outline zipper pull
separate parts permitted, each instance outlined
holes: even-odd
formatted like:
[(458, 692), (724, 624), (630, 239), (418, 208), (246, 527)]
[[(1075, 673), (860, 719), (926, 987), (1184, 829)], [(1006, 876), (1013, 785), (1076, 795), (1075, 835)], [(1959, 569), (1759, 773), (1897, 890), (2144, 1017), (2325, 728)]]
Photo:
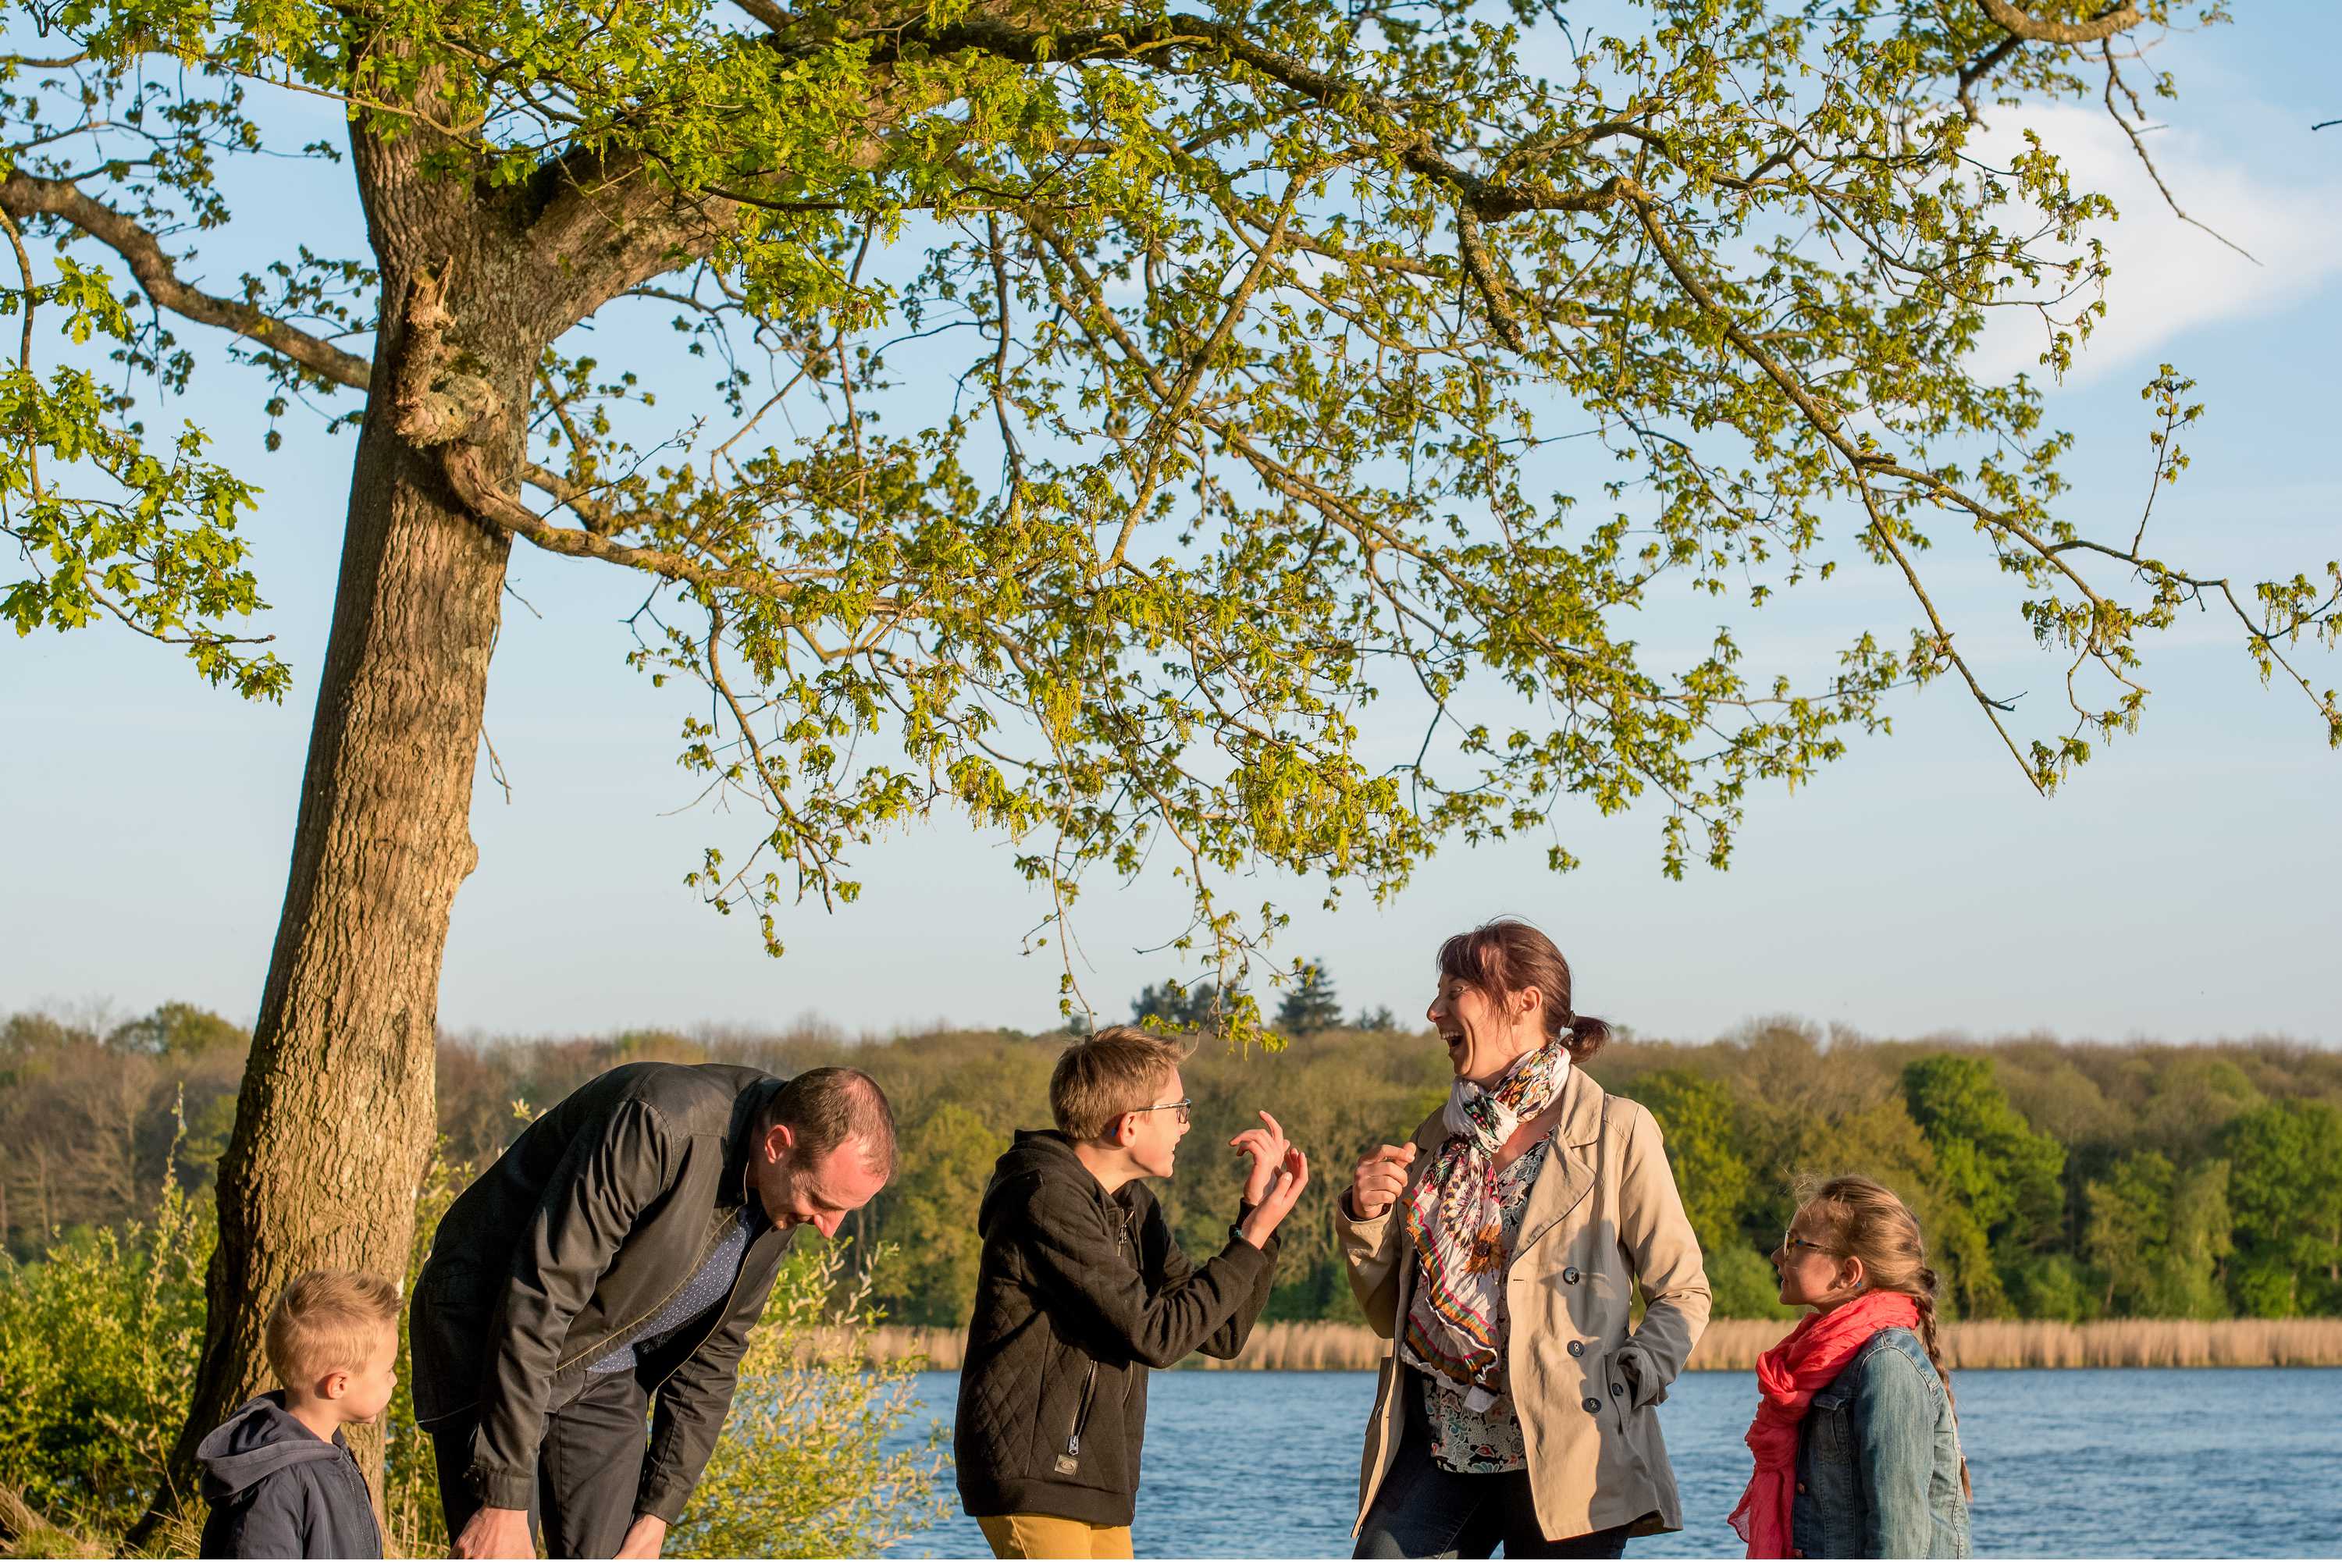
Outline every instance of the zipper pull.
[(1066, 1452), (1069, 1456), (1078, 1457), (1080, 1450), (1080, 1435), (1077, 1432), (1069, 1435)]

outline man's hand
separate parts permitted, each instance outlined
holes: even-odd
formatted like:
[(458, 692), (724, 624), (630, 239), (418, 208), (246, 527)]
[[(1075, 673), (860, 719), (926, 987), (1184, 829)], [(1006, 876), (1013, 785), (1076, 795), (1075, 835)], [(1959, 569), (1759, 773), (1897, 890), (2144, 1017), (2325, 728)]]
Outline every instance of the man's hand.
[(1231, 1140), (1231, 1146), (1249, 1154), (1253, 1163), (1245, 1185), (1245, 1203), (1256, 1206), (1265, 1201), (1290, 1145), (1277, 1121), (1264, 1110), (1258, 1114), (1266, 1127), (1246, 1130)]
[(1288, 1144), (1273, 1182), (1262, 1201), (1245, 1216), (1239, 1226), (1239, 1234), (1255, 1246), (1263, 1248), (1277, 1226), (1291, 1212), (1307, 1181), (1307, 1162), (1303, 1150)]
[(656, 1515), (643, 1514), (636, 1518), (616, 1556), (619, 1559), (656, 1559), (661, 1553), (668, 1523)]
[(462, 1559), (534, 1559), (536, 1554), (526, 1510), (483, 1506), (475, 1513), (454, 1542), (450, 1555)]
[(1412, 1140), (1402, 1146), (1383, 1145), (1369, 1153), (1356, 1166), (1349, 1201), (1351, 1213), (1357, 1219), (1375, 1219), (1387, 1212), (1404, 1189), (1408, 1171), (1419, 1153)]

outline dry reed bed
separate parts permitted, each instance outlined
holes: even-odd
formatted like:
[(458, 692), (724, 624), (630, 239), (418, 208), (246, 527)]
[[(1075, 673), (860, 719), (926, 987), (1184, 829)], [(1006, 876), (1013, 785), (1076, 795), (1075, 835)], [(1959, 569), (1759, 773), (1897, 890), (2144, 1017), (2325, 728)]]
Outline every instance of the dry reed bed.
[[(2342, 1366), (2342, 1319), (2216, 1321), (2112, 1320), (2075, 1325), (2045, 1322), (1983, 1322), (1945, 1324), (1942, 1345), (1953, 1368)], [(1378, 1363), (1385, 1343), (1360, 1325), (1322, 1323), (1275, 1323), (1259, 1327), (1233, 1363), (1191, 1358), (1189, 1365), (1218, 1369), (1301, 1371), (1372, 1371)], [(1787, 1323), (1761, 1320), (1720, 1320), (1710, 1323), (1692, 1359), (1692, 1370), (1750, 1370), (1757, 1355), (1783, 1337)], [(957, 1329), (886, 1327), (870, 1335), (866, 1354), (872, 1359), (922, 1358), (931, 1369), (956, 1369), (965, 1334)], [(826, 1334), (804, 1343), (801, 1356), (829, 1359), (848, 1352), (852, 1342), (842, 1334)]]

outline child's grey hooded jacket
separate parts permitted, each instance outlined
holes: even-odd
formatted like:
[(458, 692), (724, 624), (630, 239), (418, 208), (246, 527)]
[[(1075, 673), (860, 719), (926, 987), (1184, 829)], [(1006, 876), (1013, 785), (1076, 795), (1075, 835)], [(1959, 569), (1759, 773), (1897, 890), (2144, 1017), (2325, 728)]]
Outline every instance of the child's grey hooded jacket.
[(378, 1559), (384, 1555), (381, 1537), (365, 1476), (338, 1433), (331, 1443), (318, 1438), (286, 1409), (281, 1390), (256, 1395), (202, 1442), (197, 1453), (202, 1467), (201, 1492), (211, 1512), (201, 1537), (200, 1554), (205, 1558), (292, 1558)]

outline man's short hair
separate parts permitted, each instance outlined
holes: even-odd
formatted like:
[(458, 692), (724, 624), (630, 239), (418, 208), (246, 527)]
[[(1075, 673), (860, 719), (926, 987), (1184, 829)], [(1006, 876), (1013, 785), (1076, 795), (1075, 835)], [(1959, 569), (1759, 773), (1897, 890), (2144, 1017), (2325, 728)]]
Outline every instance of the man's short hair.
[(304, 1389), (335, 1370), (355, 1373), (375, 1353), (384, 1330), (395, 1331), (401, 1305), (398, 1288), (372, 1273), (314, 1269), (295, 1278), (277, 1297), (265, 1325), (265, 1347), (269, 1362), (286, 1391)]
[(760, 1118), (759, 1137), (776, 1125), (787, 1124), (793, 1135), (793, 1165), (805, 1169), (850, 1141), (865, 1146), (873, 1171), (891, 1180), (896, 1164), (896, 1130), (891, 1105), (875, 1080), (856, 1069), (826, 1066), (800, 1074), (786, 1081)]
[(1122, 1114), (1146, 1108), (1191, 1053), (1193, 1048), (1130, 1026), (1116, 1026), (1098, 1031), (1068, 1047), (1060, 1055), (1051, 1075), (1049, 1094), (1053, 1115), (1057, 1130), (1078, 1140), (1102, 1140)]

